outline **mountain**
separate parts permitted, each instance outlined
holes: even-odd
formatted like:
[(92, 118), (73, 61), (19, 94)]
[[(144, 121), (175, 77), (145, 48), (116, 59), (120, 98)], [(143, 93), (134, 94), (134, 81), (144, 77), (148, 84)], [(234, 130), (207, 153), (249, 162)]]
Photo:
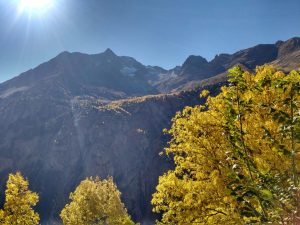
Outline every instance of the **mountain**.
[[(296, 37), (285, 41), (279, 41), (274, 44), (262, 44), (246, 49), (237, 52), (233, 54), (222, 54), (216, 55), (214, 59), (209, 62), (201, 56), (189, 56), (185, 62), (178, 68), (177, 66), (177, 72), (169, 79), (158, 83), (155, 87), (159, 90), (166, 92), (175, 91), (179, 91), (193, 88), (199, 86), (206, 78), (216, 77), (223, 80), (226, 79), (226, 71), (237, 64), (248, 70), (254, 70), (257, 65), (262, 65), (268, 63), (272, 64), (287, 71), (299, 68), (300, 58), (300, 38)], [(173, 74), (173, 71), (168, 72)]]
[(198, 93), (205, 85), (214, 95), (226, 81), (226, 70), (237, 63), (252, 71), (258, 65), (270, 63), (287, 71), (300, 67), (300, 38), (293, 38), (284, 42), (280, 41), (274, 44), (260, 45), (231, 54), (219, 54), (210, 62), (200, 56), (189, 56), (182, 65), (169, 70), (153, 66), (145, 66), (131, 57), (117, 56), (110, 48), (102, 53), (93, 55), (64, 52), (49, 61), (0, 85), (0, 173), (2, 193), (8, 173), (20, 170), (30, 181), (31, 189), (41, 194), (38, 209), (41, 215), (43, 224), (53, 224), (62, 208), (68, 199), (68, 194), (87, 176), (113, 177), (122, 193), (122, 198), (134, 219), (151, 225), (155, 217), (151, 212), (150, 199), (157, 183), (158, 176), (173, 166), (171, 158), (158, 156), (169, 139), (161, 130), (170, 127), (172, 117), (185, 106), (199, 104)]
[(300, 58), (300, 38), (292, 38), (285, 42), (280, 41), (276, 43), (279, 48), (279, 54), (278, 52), (279, 57), (274, 61), (271, 63), (275, 66), (282, 69), (287, 72), (299, 68)]
[(155, 73), (156, 70), (161, 71), (160, 67), (146, 67), (131, 57), (118, 57), (112, 50), (108, 49), (101, 54), (89, 55), (81, 53), (74, 53), (64, 52), (48, 62), (42, 64), (36, 68), (28, 71), (13, 79), (0, 85), (0, 97), (10, 95), (26, 89), (37, 89), (42, 87), (59, 86), (65, 90), (69, 94), (73, 96), (89, 96), (100, 97), (110, 100), (124, 98), (132, 96), (140, 96), (150, 94), (159, 94), (148, 82), (147, 75), (151, 73)]

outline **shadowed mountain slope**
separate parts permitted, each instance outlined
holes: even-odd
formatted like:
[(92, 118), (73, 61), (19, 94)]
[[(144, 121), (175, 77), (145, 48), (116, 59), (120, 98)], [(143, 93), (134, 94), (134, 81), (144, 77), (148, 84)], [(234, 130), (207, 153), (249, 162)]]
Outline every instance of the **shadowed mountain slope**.
[(63, 52), (53, 59), (40, 65), (36, 68), (28, 71), (15, 78), (0, 85), (0, 97), (8, 93), (13, 93), (19, 90), (38, 89), (42, 86), (47, 86), (58, 85), (65, 89), (65, 91), (74, 96), (83, 95), (105, 98), (110, 100), (124, 98), (131, 96), (138, 96), (158, 93), (148, 82), (146, 77), (149, 73), (153, 73), (157, 70), (163, 70), (158, 67), (146, 67), (131, 57), (120, 57), (116, 55), (108, 48), (106, 51), (100, 54), (90, 55), (79, 53), (75, 53)]
[(122, 193), (122, 197), (129, 211), (137, 221), (155, 221), (151, 210), (150, 199), (157, 183), (158, 176), (171, 167), (172, 163), (170, 159), (158, 156), (169, 139), (163, 134), (162, 129), (170, 127), (172, 118), (177, 111), (188, 105), (194, 105), (200, 102), (198, 95), (201, 87), (193, 91), (194, 87), (206, 85), (213, 93), (217, 93), (219, 88), (226, 80), (226, 70), (236, 64), (240, 64), (246, 69), (253, 70), (258, 65), (270, 63), (285, 70), (300, 68), (300, 49), (299, 38), (294, 38), (284, 42), (278, 42), (273, 45), (260, 45), (232, 54), (222, 54), (217, 56), (210, 62), (199, 56), (191, 56), (180, 66), (168, 71), (159, 67), (145, 66), (130, 57), (117, 56), (109, 49), (100, 54), (92, 55), (64, 52), (53, 59), (0, 85), (0, 175), (2, 182), (2, 194), (4, 187), (4, 181), (9, 173), (20, 169), (30, 181), (31, 188), (40, 194), (40, 203), (38, 207), (43, 223), (57, 219), (60, 211), (68, 199), (68, 195), (84, 177), (98, 175), (104, 178), (109, 175), (113, 176)]

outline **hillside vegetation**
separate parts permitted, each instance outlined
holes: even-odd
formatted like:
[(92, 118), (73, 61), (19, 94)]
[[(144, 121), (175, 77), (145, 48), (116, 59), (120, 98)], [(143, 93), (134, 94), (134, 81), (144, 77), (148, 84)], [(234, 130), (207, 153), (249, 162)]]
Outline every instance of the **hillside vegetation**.
[[(162, 213), (162, 220), (157, 224), (176, 224), (180, 225), (191, 224), (299, 224), (300, 208), (299, 196), (300, 148), (300, 73), (294, 70), (288, 74), (278, 71), (271, 66), (257, 67), (255, 75), (244, 71), (238, 66), (229, 71), (229, 87), (222, 87), (221, 93), (215, 97), (208, 97), (205, 105), (198, 105), (194, 107), (187, 107), (174, 118), (172, 128), (166, 132), (173, 136), (165, 153), (174, 159), (176, 167), (160, 177), (156, 192), (153, 196), (154, 211)], [(202, 97), (206, 96), (209, 92), (203, 91)]]
[[(224, 224), (228, 225), (267, 224), (296, 225), (300, 223), (300, 191), (299, 187), (300, 175), (300, 73), (294, 70), (287, 74), (269, 65), (257, 67), (255, 73), (248, 72), (237, 66), (229, 70), (228, 85), (221, 88), (221, 92), (215, 96), (210, 96), (209, 91), (205, 90), (201, 93), (201, 97), (206, 99), (206, 103), (192, 107), (185, 107), (183, 111), (179, 111), (172, 121), (172, 128), (164, 131), (172, 137), (164, 153), (173, 159), (176, 167), (161, 176), (152, 200), (153, 210), (162, 215), (157, 224), (181, 225), (192, 224)], [(121, 194), (111, 177), (105, 180), (90, 177), (82, 181), (70, 196), (70, 201), (62, 210), (60, 214), (63, 224), (70, 225), (135, 225), (121, 200)], [(29, 190), (29, 183), (19, 172), (15, 174), (10, 174), (7, 182), (4, 207), (0, 212), (0, 224), (7, 225), (34, 225), (39, 224), (39, 215), (33, 210), (39, 199), (38, 194)], [(123, 103), (117, 101), (114, 106), (121, 108)], [(142, 103), (146, 99), (140, 99)]]

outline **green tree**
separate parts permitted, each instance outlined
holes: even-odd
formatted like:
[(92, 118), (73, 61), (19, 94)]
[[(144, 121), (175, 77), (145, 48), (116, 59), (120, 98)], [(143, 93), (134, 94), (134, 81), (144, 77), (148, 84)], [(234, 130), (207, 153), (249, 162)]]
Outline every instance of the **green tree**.
[(124, 205), (121, 201), (120, 196), (121, 194), (114, 183), (112, 178), (108, 178), (107, 180), (101, 180), (97, 176), (95, 179), (89, 178), (81, 182), (74, 192), (70, 194), (70, 198), (71, 202), (65, 206), (60, 215), (64, 225), (134, 225), (130, 218)]
[(39, 215), (35, 212), (33, 208), (37, 203), (39, 199), (38, 194), (30, 191), (29, 188), (29, 184), (28, 180), (24, 179), (20, 172), (15, 173), (17, 174), (10, 174), (7, 182), (5, 194), (5, 199), (4, 210), (0, 210), (0, 218), (1, 224), (6, 225), (34, 225), (39, 224)]
[[(206, 105), (191, 107), (187, 107), (174, 118), (172, 128), (167, 132), (173, 136), (165, 153), (174, 157), (176, 168), (160, 177), (156, 192), (153, 196), (154, 211), (163, 213), (161, 224), (270, 224), (297, 224), (297, 217), (299, 217), (299, 193), (300, 149), (300, 77), (299, 72), (293, 71), (288, 74), (275, 70), (272, 66), (266, 66), (258, 67), (255, 75), (244, 71), (238, 66), (229, 71), (229, 86), (221, 88), (221, 93), (215, 97), (208, 97)], [(207, 94), (206, 90), (203, 95)]]

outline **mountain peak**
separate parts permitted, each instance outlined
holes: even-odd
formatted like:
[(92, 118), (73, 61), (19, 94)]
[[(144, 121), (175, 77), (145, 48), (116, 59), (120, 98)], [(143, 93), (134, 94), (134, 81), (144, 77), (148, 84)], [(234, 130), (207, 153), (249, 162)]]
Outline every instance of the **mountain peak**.
[(300, 37), (294, 37), (289, 39), (285, 42), (293, 42), (300, 43)]
[(198, 66), (200, 65), (204, 65), (208, 63), (208, 61), (204, 58), (201, 56), (190, 55), (183, 64), (183, 67), (187, 66), (191, 66), (192, 64), (192, 66), (196, 65)]
[(107, 48), (103, 53), (104, 55), (111, 56), (118, 56), (109, 48)]
[(63, 57), (67, 56), (71, 54), (69, 51), (64, 51), (60, 53), (55, 57)]
[(293, 37), (284, 42), (279, 42), (278, 46), (279, 48), (279, 54), (277, 55), (281, 56), (286, 55), (290, 53), (300, 49), (300, 37)]

